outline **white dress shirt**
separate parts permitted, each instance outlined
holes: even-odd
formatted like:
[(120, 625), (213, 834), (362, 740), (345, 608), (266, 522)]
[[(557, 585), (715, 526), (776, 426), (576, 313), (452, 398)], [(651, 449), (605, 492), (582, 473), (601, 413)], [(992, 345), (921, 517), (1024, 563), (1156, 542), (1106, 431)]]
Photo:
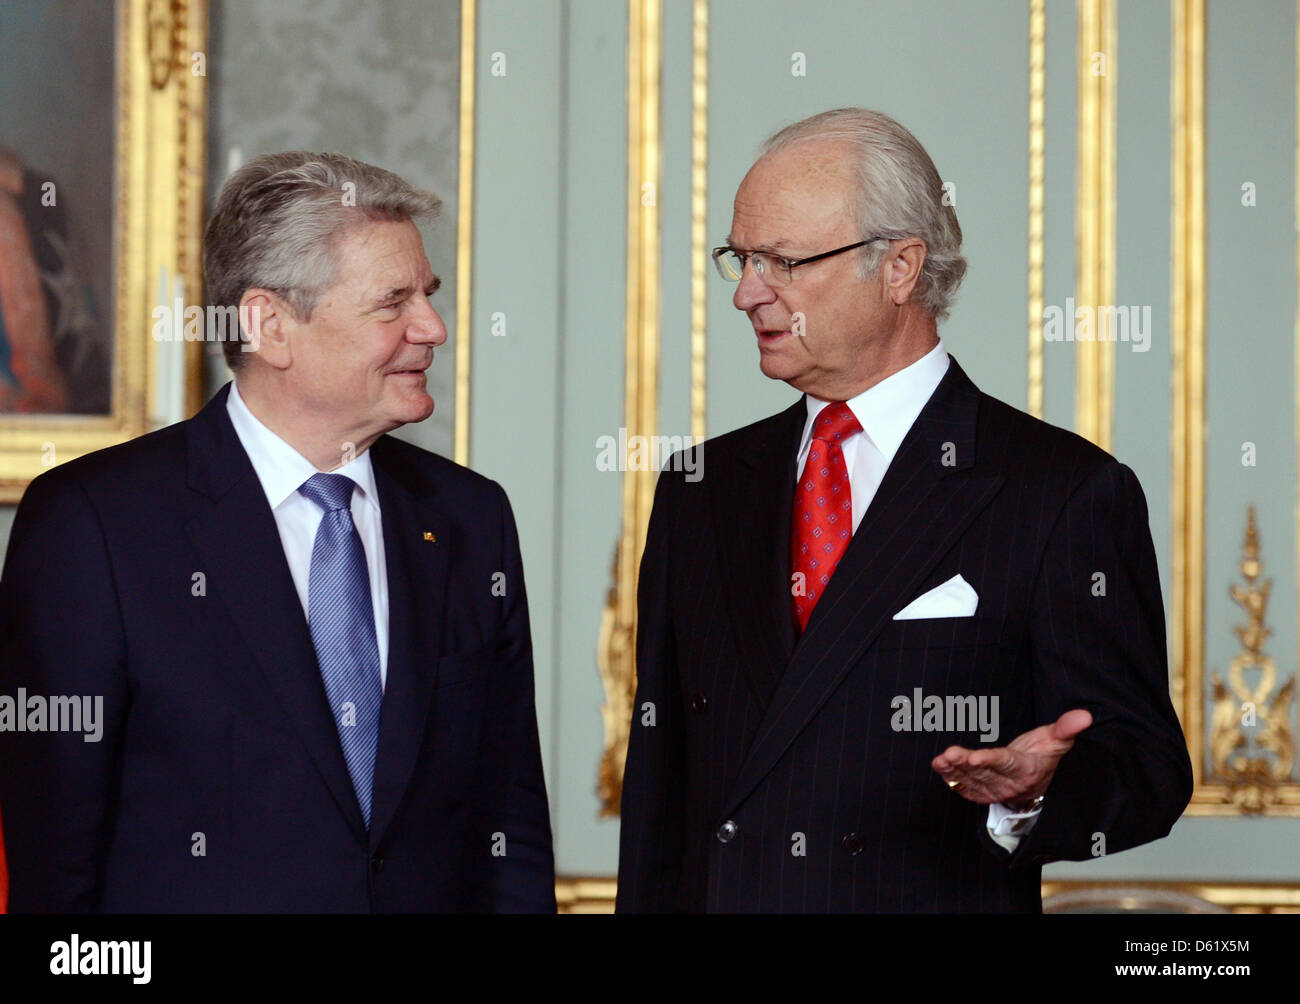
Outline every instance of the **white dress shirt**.
[[(844, 437), (840, 443), (849, 478), (853, 512), (853, 530), (856, 531), (902, 441), (947, 371), (949, 359), (941, 339), (929, 353), (846, 402), (862, 427), (862, 431)], [(811, 444), (815, 420), (828, 403), (809, 396), (805, 398), (808, 413), (795, 469), (802, 472)]]
[[(945, 375), (949, 365), (949, 358), (941, 338), (929, 353), (845, 402), (863, 429), (842, 438), (840, 444), (849, 478), (855, 533), (904, 438)], [(1017, 813), (1002, 804), (989, 805), (989, 814), (986, 825), (993, 840), (1008, 851), (1014, 851), (1021, 837), (1031, 829), (1040, 811)], [(796, 463), (796, 472), (800, 476), (811, 446), (814, 423), (828, 402), (806, 395), (805, 400), (808, 413)]]
[[(232, 382), (227, 404), (228, 414), (258, 478), (273, 513), (285, 555), (305, 616), (309, 613), (309, 578), (311, 557), (317, 531), (324, 514), (320, 506), (298, 492), (298, 488), (320, 470), (254, 416)], [(374, 617), (382, 685), (386, 685), (386, 669), (388, 649), (388, 597), (381, 514), (369, 450), (330, 473), (346, 475), (358, 485), (352, 495), (350, 512), (365, 552)]]

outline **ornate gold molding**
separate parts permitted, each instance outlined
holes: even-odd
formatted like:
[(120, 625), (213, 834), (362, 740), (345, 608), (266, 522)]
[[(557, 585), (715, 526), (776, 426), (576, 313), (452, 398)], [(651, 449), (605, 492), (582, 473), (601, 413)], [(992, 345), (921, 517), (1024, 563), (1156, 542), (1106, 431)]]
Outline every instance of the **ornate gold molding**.
[[(1142, 909), (1178, 897), (1194, 898), (1233, 913), (1300, 913), (1300, 884), (1162, 881), (1096, 882), (1072, 880), (1056, 880), (1042, 882), (1042, 895), (1045, 900), (1065, 894), (1091, 894), (1089, 898), (1125, 909)], [(611, 878), (567, 877), (557, 880), (556, 893), (559, 913), (613, 913), (616, 895), (616, 880)]]
[[(146, 161), (141, 164), (136, 151), (125, 151), (131, 162), (131, 181), (139, 195), (134, 205), (119, 203), (119, 211), (131, 213), (144, 224), (146, 262), (141, 269), (135, 248), (119, 245), (121, 279), (136, 286), (133, 293), (145, 319), (151, 317), (159, 271), (183, 280), (186, 304), (203, 303), (201, 253), (204, 177), (206, 162), (206, 84), (207, 0), (137, 0), (119, 6), (121, 29), (130, 35), (119, 39), (119, 52), (129, 53), (128, 80), (121, 91), (124, 106), (119, 111), (119, 141), (141, 146)], [(202, 342), (188, 342), (184, 347), (184, 412), (188, 418), (205, 400)], [(160, 402), (156, 400), (159, 343), (148, 339), (143, 386), (151, 416), (159, 413)], [(120, 309), (113, 340), (141, 338), (152, 328), (152, 321), (126, 322)], [(202, 53), (203, 73), (195, 72), (194, 55)], [(127, 232), (119, 223), (118, 234)]]
[[(165, 93), (169, 86), (173, 89), (175, 105), (176, 190), (174, 194), (175, 214), (172, 224), (175, 244), (176, 274), (182, 276), (194, 302), (200, 302), (202, 287), (202, 261), (203, 195), (206, 160), (206, 77), (190, 72), (193, 53), (204, 52), (207, 38), (207, 0), (166, 0), (170, 22), (167, 26), (167, 44), (161, 52), (151, 53), (160, 67), (163, 62), (170, 62), (171, 72), (160, 84), (154, 79), (154, 88)], [(184, 397), (186, 416), (195, 413), (206, 398), (202, 344), (195, 342), (186, 344)]]
[(1044, 343), (1043, 328), (1045, 162), (1045, 112), (1046, 0), (1030, 0), (1029, 29), (1028, 228), (1028, 299), (1027, 412), (1036, 417), (1043, 418)]
[(1233, 913), (1300, 913), (1300, 885), (1279, 883), (1162, 881), (1100, 882), (1071, 880), (1067, 881), (1043, 881), (1041, 894), (1045, 900), (1063, 893), (1095, 893), (1098, 899), (1106, 896), (1112, 904), (1124, 909), (1148, 909), (1157, 902), (1170, 896), (1193, 897)]
[[(1300, 805), (1300, 786), (1294, 782), (1295, 738), (1290, 722), (1296, 679), (1290, 675), (1279, 688), (1274, 660), (1264, 652), (1264, 643), (1272, 632), (1265, 620), (1273, 580), (1258, 584), (1262, 568), (1254, 506), (1250, 506), (1240, 569), (1246, 585), (1230, 587), (1231, 597), (1247, 612), (1247, 624), (1234, 628), (1243, 648), (1229, 663), (1226, 682), (1217, 674), (1212, 678), (1213, 694), (1210, 743), (1211, 765), (1208, 789), (1218, 792), (1220, 801), (1235, 806), (1245, 813), (1257, 814)], [(1246, 671), (1253, 670), (1254, 686), (1247, 682)]]
[(1171, 325), (1173, 367), (1172, 384), (1172, 520), (1173, 576), (1171, 608), (1172, 697), (1187, 736), (1196, 786), (1189, 812), (1225, 812), (1220, 796), (1205, 793), (1203, 645), (1205, 530), (1204, 420), (1205, 226), (1205, 118), (1204, 95), (1205, 65), (1205, 9), (1203, 0), (1173, 0), (1173, 48), (1172, 125), (1173, 131)]
[[(625, 346), (625, 416), (628, 437), (653, 434), (657, 422), (658, 404), (660, 254), (659, 237), (661, 0), (629, 0), (628, 75), (628, 180), (626, 329)], [(605, 741), (597, 782), (602, 816), (618, 815), (635, 685), (636, 576), (653, 500), (655, 471), (631, 469), (623, 474), (622, 523), (614, 561), (614, 576), (603, 613), (598, 648), (598, 663), (606, 696), (602, 711)]]
[[(1114, 345), (1105, 336), (1103, 320), (1111, 315), (1099, 309), (1114, 304), (1115, 211), (1115, 80), (1117, 55), (1114, 0), (1077, 0), (1077, 76), (1078, 100), (1076, 238), (1076, 306), (1093, 308), (1092, 339), (1076, 341), (1076, 374), (1075, 417), (1076, 431), (1106, 450), (1111, 450), (1113, 425)], [(1074, 325), (1075, 318), (1066, 318), (1067, 324)]]
[(617, 880), (612, 878), (559, 878), (556, 883), (556, 893), (558, 912), (562, 914), (606, 914), (613, 913), (616, 899)]
[(691, 229), (692, 236), (691, 339), (691, 430), (696, 442), (704, 439), (706, 426), (707, 364), (707, 275), (708, 265), (707, 214), (708, 122), (708, 0), (693, 0), (692, 158)]
[(472, 274), (475, 113), (476, 0), (461, 0), (458, 192), (456, 324), (455, 391), (453, 442), (453, 458), (458, 464), (469, 465), (469, 453)]

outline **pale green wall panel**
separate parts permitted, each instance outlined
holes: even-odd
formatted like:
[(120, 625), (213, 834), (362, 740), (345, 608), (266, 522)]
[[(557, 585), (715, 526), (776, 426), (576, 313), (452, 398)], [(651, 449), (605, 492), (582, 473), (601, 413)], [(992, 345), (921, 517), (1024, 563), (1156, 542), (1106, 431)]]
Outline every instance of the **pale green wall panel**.
[[(471, 465), (507, 486), (519, 521), (532, 616), (540, 727), (554, 830), (557, 870), (562, 874), (613, 874), (617, 867), (618, 820), (599, 820), (596, 783), (604, 736), (600, 711), (604, 696), (596, 659), (600, 622), (621, 522), (621, 472), (596, 469), (597, 441), (624, 426), (627, 129), (625, 8), (595, 0), (529, 5), (490, 0), (479, 8), (472, 381)], [(492, 77), (493, 52), (505, 54), (505, 76)], [(506, 335), (492, 334), (493, 313), (504, 314)]]
[[(691, 238), (692, 212), (692, 159), (693, 5), (691, 0), (665, 0), (663, 11), (663, 49), (661, 138), (662, 146), (662, 169), (659, 202), (662, 224), (660, 414), (660, 433), (667, 435), (688, 435), (691, 431), (691, 291), (693, 261)], [(717, 277), (710, 262), (705, 280), (710, 286)], [(709, 232), (710, 248), (716, 236)]]
[[(560, 81), (565, 62), (558, 6), (485, 0), (480, 2), (477, 41), (473, 295), (470, 412), (470, 465), (502, 483), (511, 500), (518, 525), (528, 588), (536, 672), (539, 726), (544, 752), (554, 740), (554, 624), (551, 605), (558, 565), (553, 541), (559, 501), (556, 475), (559, 410), (556, 392), (560, 370), (559, 298), (564, 272), (558, 193), (561, 189), (560, 160), (563, 143)], [(544, 758), (548, 787), (555, 783), (554, 755)]]
[(1170, 84), (1171, 20), (1168, 0), (1138, 0), (1117, 6), (1119, 50), (1116, 62), (1116, 249), (1115, 304), (1129, 308), (1129, 318), (1139, 320), (1149, 311), (1145, 342), (1115, 343), (1115, 364), (1113, 454), (1134, 469), (1147, 497), (1151, 532), (1157, 555), (1167, 622), (1170, 610), (1172, 579), (1171, 505), (1172, 348), (1171, 337), (1171, 125)]
[(562, 84), (567, 148), (563, 162), (562, 214), (564, 261), (560, 329), (563, 342), (560, 433), (556, 446), (561, 481), (556, 528), (558, 566), (550, 611), (556, 638), (552, 797), (557, 867), (561, 874), (615, 874), (617, 867), (618, 819), (598, 820), (597, 773), (604, 738), (600, 707), (605, 697), (596, 661), (600, 623), (620, 527), (622, 473), (596, 469), (597, 438), (614, 436), (624, 423), (626, 184), (627, 173), (626, 22), (623, 6), (597, 0), (575, 0), (568, 8), (565, 30), (568, 69)]
[(1062, 862), (1044, 867), (1043, 880), (1224, 881), (1295, 882), (1300, 876), (1300, 834), (1296, 820), (1273, 818), (1256, 819), (1184, 817), (1178, 821), (1167, 838), (1088, 862)]
[[(1239, 567), (1248, 504), (1256, 504), (1265, 577), (1274, 580), (1267, 620), (1274, 632), (1264, 645), (1283, 673), (1296, 671), (1296, 467), (1294, 395), (1296, 389), (1294, 350), (1296, 291), (1295, 169), (1296, 145), (1296, 4), (1282, 0), (1259, 0), (1246, 18), (1230, 5), (1210, 3), (1207, 49), (1207, 252), (1208, 312), (1206, 328), (1206, 684), (1215, 672), (1222, 674), (1241, 647), (1233, 628), (1248, 621), (1244, 611), (1228, 596), (1229, 585), (1242, 583)], [(1243, 466), (1243, 443), (1255, 443), (1256, 466)], [(1243, 183), (1255, 185), (1256, 205), (1243, 206)], [(1299, 850), (1293, 858), (1300, 873)]]
[[(1208, 4), (1206, 107), (1207, 322), (1206, 327), (1206, 452), (1205, 683), (1225, 669), (1240, 647), (1232, 628), (1248, 619), (1228, 595), (1229, 585), (1241, 582), (1238, 566), (1247, 503), (1257, 504), (1265, 577), (1275, 581), (1267, 620), (1276, 633), (1265, 643), (1283, 677), (1296, 674), (1296, 634), (1294, 410), (1295, 228), (1294, 202), (1296, 13), (1294, 3), (1275, 0), (1253, 4), (1251, 18), (1238, 17), (1239, 7)], [(1300, 819), (1183, 817), (1164, 841), (1093, 862), (1056, 864), (1045, 871), (1045, 877), (1291, 881), (1300, 880)], [(1140, 387), (1133, 359), (1123, 350), (1117, 360), (1117, 388), (1123, 388), (1123, 408), (1117, 400), (1117, 434), (1124, 429), (1126, 448), (1150, 464), (1152, 481), (1142, 478), (1150, 499), (1156, 496), (1158, 443), (1139, 444), (1141, 421), (1150, 423), (1153, 441), (1165, 435), (1168, 373), (1152, 361), (1148, 387)], [(1144, 243), (1157, 255), (1156, 233), (1141, 236), (1137, 223), (1146, 206), (1123, 201), (1142, 184), (1137, 168), (1129, 167), (1120, 185), (1120, 206), (1128, 205), (1134, 218), (1121, 217), (1121, 259), (1148, 271), (1137, 258)], [(1120, 82), (1131, 61), (1153, 58), (1142, 42), (1158, 31), (1155, 11), (1121, 21)], [(1117, 276), (1117, 300), (1136, 300), (1138, 276)], [(1257, 444), (1258, 466), (1243, 467), (1240, 448), (1246, 440)], [(1259, 204), (1243, 207), (1241, 184), (1255, 182)], [(1169, 525), (1153, 504), (1152, 531)], [(1123, 29), (1130, 26), (1140, 35), (1126, 44)], [(1170, 589), (1169, 565), (1162, 566), (1162, 586)], [(1157, 261), (1152, 259), (1149, 281), (1155, 289)], [(1154, 131), (1165, 126), (1159, 118), (1146, 124)]]

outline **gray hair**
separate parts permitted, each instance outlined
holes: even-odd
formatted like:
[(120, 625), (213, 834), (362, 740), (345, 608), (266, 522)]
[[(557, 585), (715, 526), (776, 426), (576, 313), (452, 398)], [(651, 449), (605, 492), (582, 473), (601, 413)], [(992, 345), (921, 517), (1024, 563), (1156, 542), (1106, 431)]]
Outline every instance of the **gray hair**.
[[(921, 302), (936, 321), (945, 319), (968, 266), (961, 252), (962, 232), (953, 208), (946, 199), (942, 180), (928, 153), (912, 133), (884, 113), (860, 108), (843, 108), (824, 112), (795, 123), (772, 135), (761, 147), (762, 157), (797, 143), (818, 140), (839, 141), (848, 145), (856, 160), (858, 188), (855, 211), (861, 236), (920, 237), (926, 244), (926, 255), (913, 297)], [(878, 245), (867, 245), (860, 252), (859, 266), (862, 279), (869, 279), (880, 266), (886, 250)]]
[[(338, 244), (347, 229), (367, 221), (398, 221), (437, 217), (442, 201), (432, 193), (414, 188), (396, 174), (340, 154), (292, 151), (258, 156), (234, 172), (224, 183), (203, 238), (203, 267), (209, 305), (234, 308), (249, 288), (266, 288), (282, 298), (299, 321), (309, 321), (322, 293), (338, 279)], [(226, 363), (235, 371), (247, 360), (239, 339), (231, 336), (222, 342)]]

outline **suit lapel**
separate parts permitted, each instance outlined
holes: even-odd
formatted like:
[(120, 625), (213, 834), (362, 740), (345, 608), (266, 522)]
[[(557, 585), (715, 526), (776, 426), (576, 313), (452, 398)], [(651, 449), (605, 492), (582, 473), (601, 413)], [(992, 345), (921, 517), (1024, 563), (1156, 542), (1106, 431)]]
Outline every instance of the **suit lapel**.
[(791, 656), (795, 640), (788, 587), (790, 558), (789, 542), (798, 440), (807, 414), (802, 397), (794, 406), (755, 427), (751, 440), (734, 455), (718, 462), (730, 465), (716, 474), (706, 471), (727, 605), (746, 678), (760, 707), (766, 708)]
[(724, 815), (734, 810), (780, 759), (883, 628), (997, 492), (1003, 476), (973, 471), (979, 391), (951, 357), (948, 371), (905, 438), (782, 675), (725, 805)]
[(205, 564), (208, 595), (224, 605), (253, 658), (252, 685), (273, 694), (289, 727), (297, 733), (358, 839), (364, 841), (365, 826), (338, 739), (336, 726), (326, 697), (305, 616), (291, 576), (275, 520), (260, 483), (225, 411), (228, 384), (188, 424), (188, 475), (190, 487), (205, 497), (185, 528)]
[[(372, 804), (371, 845), (378, 844), (392, 820), (413, 773), (431, 711), (431, 699), (441, 645), (441, 627), (452, 537), (449, 526), (427, 497), (433, 490), (403, 459), (393, 443), (384, 436), (371, 449), (382, 516), (389, 605), (389, 642), (386, 686), (381, 710)], [(432, 533), (434, 540), (425, 540), (425, 533)]]

